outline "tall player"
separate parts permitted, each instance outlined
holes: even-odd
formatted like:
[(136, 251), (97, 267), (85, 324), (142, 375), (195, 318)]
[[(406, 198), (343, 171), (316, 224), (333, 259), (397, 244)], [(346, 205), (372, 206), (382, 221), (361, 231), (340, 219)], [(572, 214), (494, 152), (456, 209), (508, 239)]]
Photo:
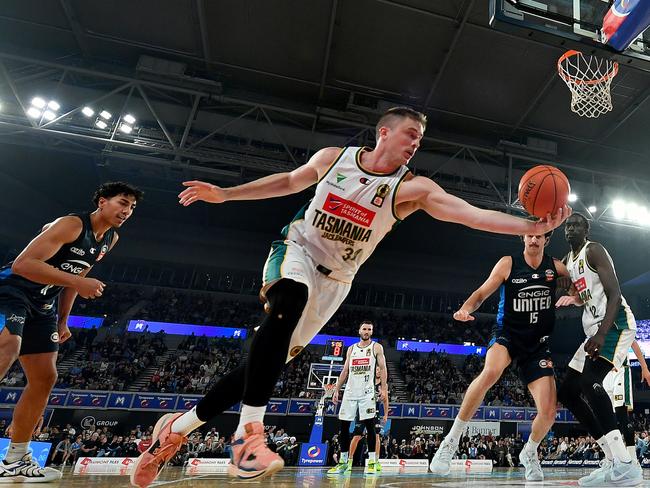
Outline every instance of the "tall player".
[[(388, 394), (383, 395), (382, 400), (381, 387), (382, 382), (381, 377), (382, 373), (380, 368), (377, 366), (375, 377), (375, 391), (376, 405), (375, 428), (376, 446), (375, 450), (376, 456), (375, 470), (380, 473), (382, 468), (379, 462), (381, 447), (381, 439), (380, 435), (382, 427), (386, 425), (388, 419), (389, 403)], [(349, 457), (350, 463), (353, 460), (356, 449), (364, 434), (369, 435), (373, 433), (368, 433), (365, 424), (361, 423), (355, 417), (355, 426), (352, 431), (353, 435), (350, 442)]]
[(572, 211), (566, 206), (543, 222), (535, 223), (499, 212), (476, 208), (463, 200), (447, 193), (430, 179), (413, 175), (406, 166), (419, 147), (426, 124), (426, 116), (411, 109), (399, 107), (388, 110), (380, 119), (376, 128), (377, 145), (374, 150), (365, 147), (325, 148), (313, 155), (308, 163), (290, 172), (271, 175), (249, 183), (225, 189), (205, 182), (191, 181), (183, 184), (188, 187), (179, 195), (181, 204), (186, 206), (201, 201), (218, 204), (234, 200), (258, 200), (294, 194), (316, 185), (314, 197), (284, 230), (281, 239), (273, 243), (264, 270), (261, 296), (266, 300), (269, 313), (254, 336), (247, 361), (219, 380), (194, 409), (185, 413), (166, 416), (159, 420), (154, 444), (137, 462), (131, 482), (143, 488), (154, 480), (162, 467), (180, 447), (187, 434), (239, 401), (243, 401), (239, 425), (234, 436), (230, 474), (246, 479), (267, 476), (283, 467), (282, 460), (265, 447), (263, 440), (263, 422), (265, 407), (285, 363), (300, 353), (337, 310), (347, 295), (357, 271), (396, 223), (421, 209), (434, 218), (462, 224), (484, 231), (519, 235), (544, 233), (558, 226)]
[(345, 362), (340, 375), (335, 385), (332, 400), (334, 404), (338, 403), (340, 391), (347, 378), (347, 384), (343, 396), (339, 416), (341, 428), (339, 438), (341, 450), (341, 455), (338, 464), (327, 472), (331, 474), (340, 474), (350, 471), (352, 460), (349, 456), (351, 422), (357, 420), (364, 425), (367, 433), (368, 451), (369, 460), (365, 472), (371, 474), (377, 473), (376, 464), (377, 460), (376, 451), (378, 434), (374, 436), (377, 410), (377, 398), (375, 394), (375, 379), (376, 369), (380, 370), (380, 393), (379, 400), (383, 402), (387, 395), (387, 371), (383, 347), (378, 343), (371, 340), (373, 329), (373, 322), (365, 321), (360, 324), (359, 333), (360, 341), (348, 348)]
[(473, 380), (464, 396), (460, 410), (450, 430), (430, 463), (430, 469), (435, 474), (446, 475), (450, 472), (451, 460), (457, 449), (460, 439), (487, 392), (499, 379), (507, 367), (513, 362), (517, 365), (522, 382), (526, 384), (535, 402), (537, 412), (528, 441), (518, 458), (525, 467), (525, 476), (527, 481), (543, 481), (543, 473), (538, 459), (537, 448), (555, 421), (557, 399), (554, 372), (548, 341), (555, 325), (555, 293), (558, 276), (568, 276), (568, 270), (562, 262), (547, 255), (544, 250), (550, 241), (552, 232), (545, 234), (528, 234), (523, 237), (524, 249), (522, 254), (502, 257), (496, 264), (487, 280), (474, 292), (454, 315), (455, 319), (463, 322), (474, 320), (472, 314), (495, 290), (500, 289), (499, 309), (482, 372)]
[(105, 284), (95, 279), (86, 277), (91, 268), (113, 248), (118, 239), (117, 229), (130, 217), (142, 195), (139, 189), (121, 181), (102, 184), (92, 198), (97, 209), (91, 213), (73, 214), (61, 217), (45, 225), (42, 230), (27, 246), (16, 259), (0, 268), (0, 379), (18, 358), (27, 378), (27, 384), (13, 413), (11, 442), (6, 457), (0, 464), (0, 482), (37, 482), (52, 481), (61, 478), (61, 472), (50, 468), (40, 468), (27, 451), (30, 439), (47, 403), (50, 392), (57, 379), (56, 361), (59, 345), (71, 336), (67, 321), (77, 294), (84, 298), (101, 297)]
[[(605, 377), (603, 381), (603, 386), (609, 397), (612, 403), (616, 417), (618, 426), (622, 433), (627, 450), (631, 457), (633, 462), (637, 462), (635, 438), (634, 437), (634, 428), (629, 419), (628, 413), (633, 411), (633, 387), (631, 369), (628, 358), (626, 358), (621, 369), (612, 369)], [(635, 339), (631, 346), (640, 365), (642, 381), (646, 381), (650, 386), (650, 373), (642, 351)], [(606, 458), (605, 463), (611, 462)]]
[(642, 469), (632, 459), (625, 446), (613, 409), (612, 403), (603, 386), (604, 377), (614, 368), (621, 369), (635, 337), (636, 323), (631, 310), (621, 293), (611, 257), (601, 244), (587, 240), (590, 222), (583, 215), (575, 213), (566, 221), (565, 236), (571, 247), (566, 262), (577, 295), (561, 297), (558, 301), (557, 306), (577, 305), (583, 307), (582, 322), (586, 338), (573, 356), (558, 395), (561, 402), (569, 409), (596, 440), (610, 461), (579, 480), (579, 486), (635, 486), (643, 481)]

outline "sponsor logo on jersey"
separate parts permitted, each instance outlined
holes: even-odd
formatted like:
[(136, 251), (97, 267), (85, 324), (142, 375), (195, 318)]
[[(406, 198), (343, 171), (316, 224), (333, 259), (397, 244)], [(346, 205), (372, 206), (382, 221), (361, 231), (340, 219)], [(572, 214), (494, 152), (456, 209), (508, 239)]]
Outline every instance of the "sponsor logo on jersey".
[(543, 359), (539, 361), (539, 366), (542, 368), (553, 368), (553, 364), (552, 360), (544, 359)]
[(92, 247), (94, 248), (92, 248), (89, 250), (90, 254), (93, 254), (94, 255), (96, 251), (96, 248)]
[(25, 323), (25, 318), (24, 316), (20, 316), (16, 314), (12, 314), (5, 320), (8, 322), (14, 322), (24, 326)]
[(555, 273), (553, 270), (549, 269), (548, 269), (546, 270), (545, 271), (545, 275), (546, 281), (552, 281), (555, 277)]
[(359, 181), (361, 181), (359, 182), (364, 185), (368, 185), (374, 180), (371, 180), (365, 177), (361, 177)]
[(390, 192), (390, 186), (386, 184), (382, 184), (377, 188), (376, 193), (374, 197), (371, 202), (374, 206), (381, 207), (383, 204), (385, 199)]
[(521, 289), (517, 294), (517, 298), (513, 298), (513, 310), (516, 312), (533, 312), (550, 309), (552, 300), (550, 287), (538, 285), (534, 285)]
[(333, 194), (329, 193), (323, 206), (323, 210), (329, 213), (345, 218), (345, 219), (365, 227), (370, 227), (376, 214), (375, 212), (364, 207), (356, 203)]
[(70, 250), (71, 252), (80, 256), (84, 256), (85, 255), (85, 251), (82, 249), (75, 247), (71, 247)]
[(61, 262), (60, 269), (69, 273), (77, 275), (84, 271), (85, 269), (90, 268), (90, 264), (84, 261), (78, 260), (70, 260), (62, 263)]
[(353, 358), (351, 362), (350, 371), (353, 374), (364, 374), (370, 371), (370, 358)]
[(99, 254), (97, 257), (96, 262), (100, 261), (108, 251), (109, 247), (108, 245), (104, 244), (101, 249)]
[(580, 292), (581, 292), (587, 289), (586, 282), (585, 278), (583, 277), (574, 282), (574, 285), (577, 291)]
[(578, 270), (579, 274), (584, 274), (584, 261), (583, 259), (579, 259), (578, 266)]
[(370, 359), (368, 358), (356, 358), (352, 359), (352, 365), (355, 366), (369, 365), (370, 363)]
[(56, 343), (57, 342), (59, 341), (59, 336), (58, 332), (53, 332), (50, 337), (51, 341)]
[(538, 274), (532, 274), (532, 279), (539, 279), (540, 275)]
[(347, 178), (347, 176), (341, 173), (337, 173), (336, 176), (336, 181), (338, 185), (340, 183)]
[(510, 281), (514, 284), (518, 284), (527, 283), (528, 280), (525, 278), (515, 278)]

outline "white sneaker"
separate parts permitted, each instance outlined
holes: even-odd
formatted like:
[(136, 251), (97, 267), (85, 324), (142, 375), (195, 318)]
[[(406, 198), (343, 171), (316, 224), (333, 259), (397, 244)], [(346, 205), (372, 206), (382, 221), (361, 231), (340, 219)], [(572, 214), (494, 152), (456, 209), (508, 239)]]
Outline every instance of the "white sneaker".
[(587, 483), (590, 483), (592, 479), (601, 479), (605, 471), (609, 471), (612, 466), (612, 461), (605, 458), (599, 462), (599, 467), (591, 472), (587, 475), (579, 479), (578, 484), (581, 486), (591, 486)]
[(543, 481), (544, 477), (542, 469), (536, 452), (531, 454), (525, 446), (519, 454), (519, 460), (525, 469), (525, 479), (528, 481)]
[(597, 475), (584, 482), (582, 478), (578, 481), (580, 486), (625, 486), (627, 487), (636, 486), (643, 482), (643, 472), (641, 466), (636, 466), (633, 462), (627, 463), (623, 463), (615, 460), (609, 469), (603, 470)]
[(41, 468), (36, 461), (32, 459), (31, 454), (27, 453), (18, 461), (10, 463), (3, 461), (0, 462), (0, 483), (13, 483), (17, 482), (28, 483), (52, 482), (61, 479), (63, 473), (50, 467)]
[(457, 448), (453, 446), (444, 439), (441, 443), (431, 462), (429, 467), (432, 473), (445, 476), (449, 474), (451, 469), (451, 460), (457, 449)]

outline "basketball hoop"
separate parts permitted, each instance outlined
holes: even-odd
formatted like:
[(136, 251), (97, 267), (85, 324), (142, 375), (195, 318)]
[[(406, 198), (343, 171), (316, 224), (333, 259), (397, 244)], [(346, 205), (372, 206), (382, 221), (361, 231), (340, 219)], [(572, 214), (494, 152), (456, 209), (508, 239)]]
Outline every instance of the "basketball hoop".
[(324, 390), (324, 394), (323, 397), (325, 400), (330, 400), (333, 396), (335, 389), (335, 383), (331, 383), (333, 384), (327, 384), (323, 385)]
[(559, 74), (571, 91), (571, 110), (580, 116), (595, 118), (612, 110), (611, 90), (611, 82), (618, 72), (618, 63), (611, 60), (583, 54), (579, 51), (569, 50), (558, 59), (558, 70)]

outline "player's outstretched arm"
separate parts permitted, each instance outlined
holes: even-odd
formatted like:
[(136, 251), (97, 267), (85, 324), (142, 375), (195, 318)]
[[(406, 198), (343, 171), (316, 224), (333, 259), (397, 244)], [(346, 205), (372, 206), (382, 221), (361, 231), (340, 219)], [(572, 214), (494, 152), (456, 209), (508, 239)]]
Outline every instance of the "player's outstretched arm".
[(487, 280), (476, 290), (469, 297), (463, 304), (459, 310), (455, 312), (453, 316), (455, 320), (462, 321), (470, 321), (475, 319), (471, 314), (480, 307), (482, 303), (498, 289), (508, 278), (510, 274), (512, 266), (512, 258), (509, 256), (503, 256), (496, 264)]
[(180, 205), (187, 206), (197, 201), (204, 201), (210, 203), (223, 203), (227, 201), (242, 200), (257, 200), (284, 196), (300, 192), (317, 183), (324, 175), (341, 153), (341, 148), (330, 147), (322, 149), (312, 156), (306, 164), (290, 172), (279, 173), (271, 175), (240, 185), (228, 188), (222, 188), (206, 182), (196, 181), (187, 181), (182, 184), (187, 187), (178, 195)]
[(402, 218), (417, 210), (423, 210), (436, 219), (444, 221), (462, 224), (475, 229), (497, 233), (516, 235), (532, 234), (537, 235), (544, 234), (558, 227), (571, 213), (570, 207), (566, 206), (559, 208), (554, 217), (549, 214), (545, 220), (535, 222), (496, 211), (481, 209), (470, 204), (464, 200), (448, 193), (437, 184), (428, 178), (416, 176), (402, 184), (396, 198), (397, 213)]

